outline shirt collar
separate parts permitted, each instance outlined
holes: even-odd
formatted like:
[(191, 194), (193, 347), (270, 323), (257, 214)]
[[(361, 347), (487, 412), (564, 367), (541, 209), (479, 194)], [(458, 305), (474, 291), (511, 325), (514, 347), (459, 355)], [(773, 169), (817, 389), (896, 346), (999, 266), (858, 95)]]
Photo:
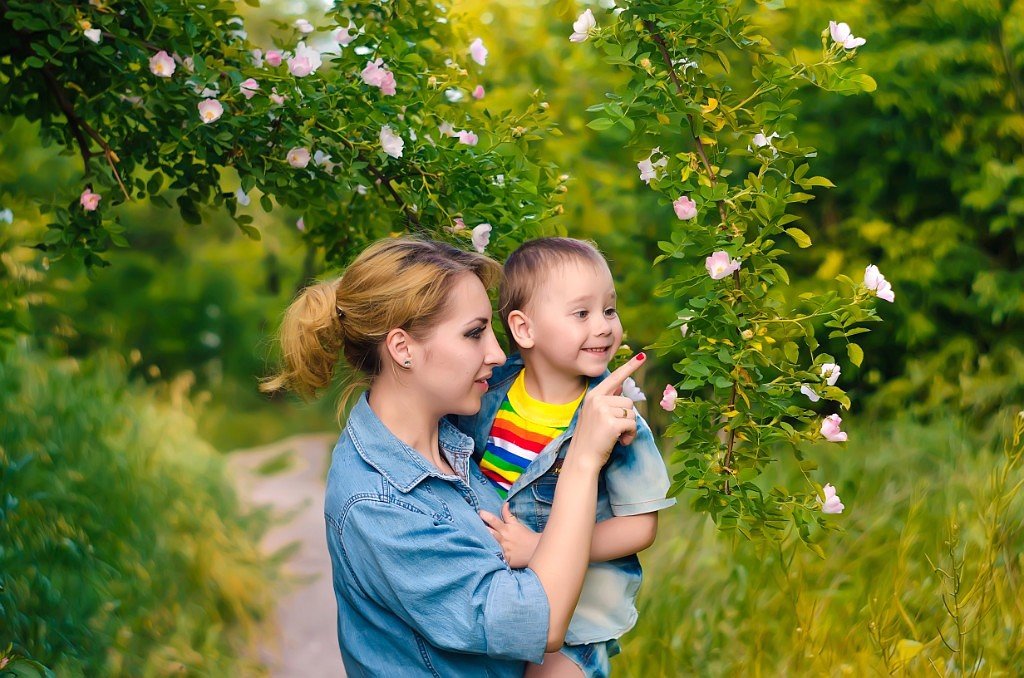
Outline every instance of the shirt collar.
[[(397, 438), (380, 420), (368, 403), (368, 392), (363, 392), (349, 414), (346, 428), (359, 455), (385, 477), (399, 491), (407, 493), (428, 476), (447, 477), (431, 464), (419, 453)], [(463, 434), (445, 419), (439, 421), (439, 445), (441, 452), (460, 476), (466, 479), (468, 472), (468, 461), (473, 449), (473, 440)]]

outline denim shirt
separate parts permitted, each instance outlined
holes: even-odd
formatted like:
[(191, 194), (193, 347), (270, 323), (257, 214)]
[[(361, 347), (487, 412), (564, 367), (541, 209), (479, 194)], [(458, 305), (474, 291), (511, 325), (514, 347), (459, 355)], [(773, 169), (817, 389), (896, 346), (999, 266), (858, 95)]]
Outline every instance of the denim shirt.
[[(666, 467), (648, 424), (637, 414), (637, 436), (629, 446), (616, 444), (599, 478), (596, 518), (598, 522), (617, 516), (635, 515), (657, 511), (676, 504), (675, 498), (666, 498), (670, 483)], [(635, 602), (641, 579), (641, 565), (636, 554), (613, 560), (589, 565), (581, 595), (566, 636), (566, 643), (573, 645), (601, 642), (619, 637), (634, 626), (637, 618)], [(578, 409), (565, 432), (550, 442), (530, 464), (510, 488), (507, 501), (513, 514), (534, 531), (543, 531), (550, 515), (558, 474), (572, 438), (579, 413)], [(524, 367), (521, 355), (515, 354), (493, 372), (479, 412), (475, 415), (451, 417), (459, 429), (473, 437), (477, 459), (483, 452), (497, 412), (516, 378)], [(609, 374), (607, 370), (603, 376), (591, 379), (590, 386), (598, 384)]]
[(445, 475), (391, 433), (370, 408), (365, 392), (355, 405), (333, 453), (325, 501), (326, 528), (338, 609), (338, 637), (346, 672), (352, 678), (367, 676), (522, 676), (526, 661), (541, 662), (546, 646), (550, 604), (536, 574), (529, 569), (513, 570), (506, 564), (500, 548), (477, 513), (480, 508), (499, 515), (502, 502), (471, 458), (473, 442), (446, 421), (440, 422), (439, 441), (441, 451), (457, 475)]

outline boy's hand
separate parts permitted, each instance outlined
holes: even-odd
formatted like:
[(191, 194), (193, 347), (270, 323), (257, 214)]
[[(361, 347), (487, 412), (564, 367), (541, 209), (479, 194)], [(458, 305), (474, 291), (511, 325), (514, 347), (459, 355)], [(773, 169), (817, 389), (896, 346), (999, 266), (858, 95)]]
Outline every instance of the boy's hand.
[(576, 432), (571, 442), (569, 455), (577, 454), (579, 459), (598, 463), (599, 468), (605, 464), (616, 441), (625, 445), (631, 443), (636, 435), (636, 415), (632, 400), (620, 394), (623, 382), (644, 363), (645, 355), (640, 353), (610, 374), (607, 378), (588, 392), (583, 401)]
[(509, 504), (505, 503), (502, 508), (502, 519), (486, 511), (478, 512), (491, 533), (502, 548), (506, 562), (514, 569), (527, 568), (540, 540), (540, 533), (534, 531), (521, 523), (510, 511)]

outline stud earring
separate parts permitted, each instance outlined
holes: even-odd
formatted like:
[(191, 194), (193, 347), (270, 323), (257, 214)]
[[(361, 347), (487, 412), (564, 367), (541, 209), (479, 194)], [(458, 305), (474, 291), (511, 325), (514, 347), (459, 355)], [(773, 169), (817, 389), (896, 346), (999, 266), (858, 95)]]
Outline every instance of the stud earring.
[(412, 364), (411, 360), (405, 360), (403, 364), (403, 367), (407, 369), (411, 368)]

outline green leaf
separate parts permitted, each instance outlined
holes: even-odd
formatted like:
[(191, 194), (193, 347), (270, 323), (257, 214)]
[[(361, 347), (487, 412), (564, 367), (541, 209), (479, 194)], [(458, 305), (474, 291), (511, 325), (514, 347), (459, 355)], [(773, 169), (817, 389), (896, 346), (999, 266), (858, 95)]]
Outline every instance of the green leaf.
[(850, 360), (854, 365), (861, 366), (864, 355), (863, 350), (858, 344), (852, 343), (847, 345), (847, 353)]
[(793, 227), (785, 229), (785, 232), (791, 236), (800, 248), (806, 248), (810, 247), (812, 243), (810, 237), (802, 230), (798, 228)]
[(799, 360), (799, 349), (796, 343), (791, 341), (785, 343), (783, 346), (783, 352), (787, 359), (792, 363), (797, 363)]
[(614, 124), (613, 120), (606, 118), (598, 118), (587, 123), (587, 127), (588, 127), (596, 131), (602, 131), (611, 128)]

